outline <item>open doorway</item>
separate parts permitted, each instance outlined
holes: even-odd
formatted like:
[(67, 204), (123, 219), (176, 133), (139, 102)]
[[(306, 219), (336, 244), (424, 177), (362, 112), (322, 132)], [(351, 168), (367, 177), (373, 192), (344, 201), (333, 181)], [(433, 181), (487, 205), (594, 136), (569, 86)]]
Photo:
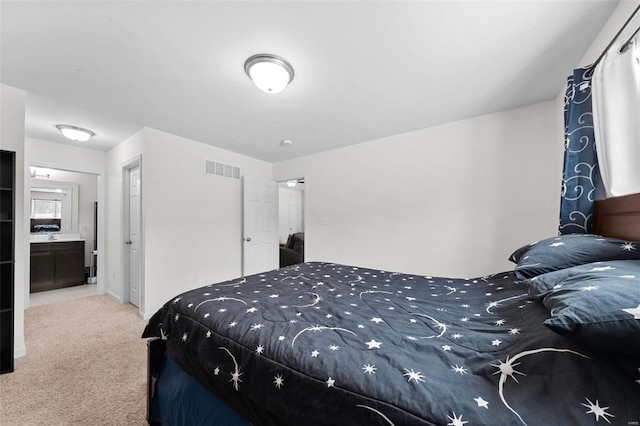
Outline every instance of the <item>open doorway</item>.
[(25, 307), (57, 302), (91, 295), (99, 294), (97, 275), (98, 267), (98, 227), (99, 174), (38, 166), (32, 164), (29, 168), (30, 175), (28, 191), (28, 203), (26, 211), (29, 225), (29, 240), (27, 245), (29, 252), (29, 279), (25, 289)]
[(284, 267), (305, 262), (304, 242), (305, 244), (305, 222), (304, 224), (305, 195), (306, 185), (305, 178), (294, 178), (278, 182), (279, 194), (279, 236), (280, 252), (279, 267)]

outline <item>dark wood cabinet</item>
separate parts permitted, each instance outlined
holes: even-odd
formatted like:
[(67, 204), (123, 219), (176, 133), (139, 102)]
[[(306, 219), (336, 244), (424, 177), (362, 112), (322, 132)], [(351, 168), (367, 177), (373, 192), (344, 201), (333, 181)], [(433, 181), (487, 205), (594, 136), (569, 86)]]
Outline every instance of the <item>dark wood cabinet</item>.
[(14, 280), (15, 272), (15, 175), (15, 152), (0, 150), (0, 374), (12, 372), (14, 368), (14, 296), (15, 284)]
[(84, 265), (84, 241), (61, 241), (55, 242), (31, 243), (30, 268), (30, 293), (61, 288), (84, 284), (85, 280)]
[(34, 247), (37, 244), (31, 244), (30, 265), (30, 292), (34, 292), (46, 290), (50, 287), (53, 282), (53, 275), (54, 267), (53, 256), (51, 251), (34, 252)]

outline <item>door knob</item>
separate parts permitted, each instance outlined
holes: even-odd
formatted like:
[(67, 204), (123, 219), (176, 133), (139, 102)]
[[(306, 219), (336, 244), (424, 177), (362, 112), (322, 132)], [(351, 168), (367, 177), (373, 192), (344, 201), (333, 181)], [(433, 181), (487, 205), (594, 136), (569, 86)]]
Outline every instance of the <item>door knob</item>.
[(245, 241), (250, 242), (251, 241), (251, 237), (247, 237), (245, 240)]
[(126, 241), (125, 244), (130, 245), (132, 244), (132, 241)]

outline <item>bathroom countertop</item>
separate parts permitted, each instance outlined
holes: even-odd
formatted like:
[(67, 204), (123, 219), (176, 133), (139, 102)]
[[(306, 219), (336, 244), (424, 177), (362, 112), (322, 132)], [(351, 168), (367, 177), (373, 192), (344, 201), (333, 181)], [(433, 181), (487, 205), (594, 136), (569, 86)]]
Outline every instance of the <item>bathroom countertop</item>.
[(61, 235), (55, 235), (54, 239), (49, 239), (48, 233), (43, 235), (30, 235), (30, 243), (45, 243), (66, 242), (81, 241), (85, 241), (85, 239), (81, 238), (77, 235), (72, 234), (66, 235), (65, 234)]

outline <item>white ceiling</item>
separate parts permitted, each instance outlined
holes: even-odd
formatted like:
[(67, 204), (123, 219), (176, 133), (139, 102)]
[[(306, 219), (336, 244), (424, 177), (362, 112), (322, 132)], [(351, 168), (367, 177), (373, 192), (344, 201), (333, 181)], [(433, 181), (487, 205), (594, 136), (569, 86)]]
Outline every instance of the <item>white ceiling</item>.
[[(618, 1), (368, 1), (353, 2), (177, 1), (0, 1), (1, 82), (27, 91), (26, 136), (64, 143), (54, 125), (69, 124), (93, 130), (97, 135), (82, 146), (106, 150), (147, 126), (268, 161), (273, 162), (550, 99), (560, 94), (566, 79), (609, 16)], [(255, 53), (273, 53), (288, 59), (296, 71), (292, 84), (280, 95), (267, 95), (255, 88), (244, 72), (243, 62)], [(292, 139), (293, 146), (280, 146), (283, 139)]]

